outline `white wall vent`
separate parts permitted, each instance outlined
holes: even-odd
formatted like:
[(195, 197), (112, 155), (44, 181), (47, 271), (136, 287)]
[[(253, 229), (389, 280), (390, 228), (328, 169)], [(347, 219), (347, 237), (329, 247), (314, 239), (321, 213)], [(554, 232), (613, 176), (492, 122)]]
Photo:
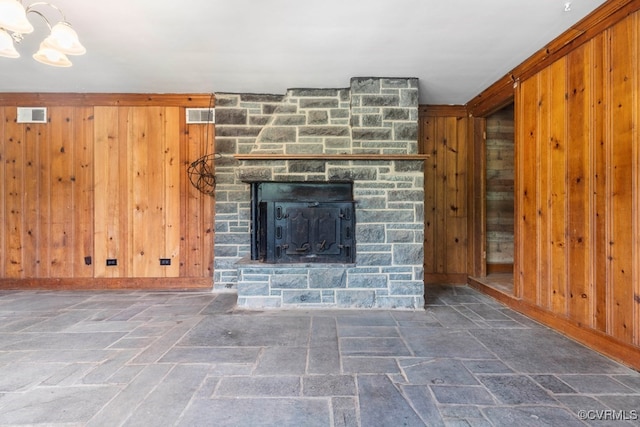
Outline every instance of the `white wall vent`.
[(194, 124), (215, 123), (215, 108), (186, 108), (186, 124)]
[(17, 123), (47, 123), (47, 111), (46, 107), (17, 107)]

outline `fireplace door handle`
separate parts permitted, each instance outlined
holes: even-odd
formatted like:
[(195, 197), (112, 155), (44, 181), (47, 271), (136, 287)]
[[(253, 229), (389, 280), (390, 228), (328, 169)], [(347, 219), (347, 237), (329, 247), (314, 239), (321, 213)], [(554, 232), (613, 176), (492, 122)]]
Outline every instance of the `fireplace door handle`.
[(297, 253), (298, 252), (307, 252), (309, 249), (309, 245), (310, 244), (306, 243), (304, 245), (300, 247), (295, 249)]
[(319, 202), (315, 201), (316, 202), (312, 202), (308, 203), (307, 207), (317, 207), (319, 206)]

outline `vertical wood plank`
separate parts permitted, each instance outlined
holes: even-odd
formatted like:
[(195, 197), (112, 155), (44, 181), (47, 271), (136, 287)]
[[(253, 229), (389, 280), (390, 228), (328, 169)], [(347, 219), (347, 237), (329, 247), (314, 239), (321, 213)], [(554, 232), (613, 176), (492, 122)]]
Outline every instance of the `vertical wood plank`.
[(611, 232), (609, 264), (612, 293), (609, 307), (612, 321), (610, 333), (615, 337), (627, 342), (633, 342), (633, 307), (634, 303), (633, 286), (633, 223), (632, 216), (637, 207), (633, 207), (633, 188), (634, 176), (633, 145), (638, 143), (633, 140), (634, 94), (633, 73), (631, 58), (634, 56), (631, 51), (633, 31), (630, 20), (625, 20), (610, 29), (610, 43), (615, 49), (610, 48), (611, 55), (610, 66), (610, 83), (611, 91), (609, 116), (611, 145), (610, 190), (610, 228)]
[(73, 262), (76, 256), (73, 243), (75, 236), (76, 217), (73, 206), (74, 167), (73, 158), (75, 147), (72, 124), (73, 112), (73, 107), (56, 107), (51, 109), (51, 143), (50, 147), (51, 159), (51, 175), (50, 188), (51, 194), (50, 221), (50, 257), (49, 261), (52, 277), (73, 277)]
[(436, 162), (437, 150), (435, 144), (435, 117), (423, 115), (419, 127), (421, 134), (420, 140), (422, 153), (431, 155), (425, 162), (424, 170), (425, 174), (424, 181), (425, 224), (424, 235), (424, 264), (425, 272), (430, 273), (436, 272), (435, 246), (436, 244), (435, 228), (436, 222), (436, 201), (435, 196), (437, 163)]
[(16, 108), (5, 108), (5, 130), (4, 153), (5, 173), (4, 177), (5, 187), (5, 220), (6, 226), (4, 231), (5, 249), (4, 257), (6, 258), (5, 277), (12, 278), (22, 278), (24, 273), (23, 244), (23, 210), (22, 199), (24, 178), (22, 165), (24, 161), (23, 145), (23, 126), (16, 124)]
[(551, 124), (550, 131), (549, 148), (551, 152), (550, 160), (551, 164), (550, 186), (551, 190), (550, 199), (549, 218), (551, 225), (551, 236), (549, 257), (550, 261), (551, 281), (551, 304), (554, 312), (567, 313), (566, 300), (567, 289), (566, 258), (566, 205), (567, 201), (566, 178), (566, 147), (567, 143), (566, 130), (566, 59), (564, 58), (553, 64), (550, 68), (550, 89), (551, 99), (550, 120)]
[(166, 234), (164, 250), (164, 256), (172, 260), (171, 265), (164, 267), (164, 277), (179, 277), (181, 256), (180, 252), (181, 218), (181, 188), (180, 183), (181, 173), (180, 150), (180, 116), (178, 107), (164, 107), (165, 118), (163, 134), (163, 156), (162, 160), (165, 177), (165, 191), (163, 204), (165, 216), (164, 233)]
[(94, 231), (93, 227), (94, 215), (93, 205), (94, 201), (93, 188), (94, 179), (93, 172), (93, 150), (94, 144), (93, 123), (94, 119), (92, 107), (76, 107), (72, 118), (75, 145), (74, 159), (73, 194), (73, 209), (76, 216), (75, 227), (73, 271), (73, 277), (93, 277), (93, 251)]
[(590, 59), (588, 45), (584, 45), (569, 54), (567, 58), (568, 75), (567, 86), (568, 90), (567, 113), (568, 134), (567, 139), (567, 220), (567, 273), (569, 288), (567, 296), (568, 316), (584, 325), (592, 325), (591, 300), (593, 296), (589, 279), (590, 275), (589, 249), (591, 245), (591, 236), (589, 232), (590, 204), (589, 184), (590, 141), (589, 136), (591, 120), (589, 101), (591, 93), (587, 84)]
[(40, 277), (41, 253), (43, 248), (40, 243), (41, 225), (42, 194), (40, 194), (39, 179), (40, 179), (39, 168), (41, 161), (40, 156), (41, 146), (47, 147), (47, 141), (42, 139), (42, 135), (46, 135), (47, 124), (26, 124), (21, 125), (24, 131), (24, 149), (25, 157), (22, 165), (24, 176), (23, 209), (24, 232), (23, 239), (24, 277)]
[(550, 116), (551, 106), (550, 83), (551, 78), (549, 70), (545, 69), (539, 73), (539, 80), (538, 137), (537, 164), (538, 176), (537, 219), (538, 232), (536, 238), (537, 276), (537, 300), (539, 305), (547, 309), (551, 308), (551, 297), (552, 293), (550, 284), (551, 280), (550, 260), (549, 256), (551, 237), (551, 225), (549, 208), (551, 195), (550, 181), (551, 167), (551, 153), (549, 141), (551, 140), (551, 129)]
[(437, 273), (446, 273), (447, 248), (448, 246), (446, 239), (447, 214), (446, 207), (446, 182), (447, 178), (446, 163), (447, 156), (446, 154), (448, 141), (447, 138), (447, 118), (437, 117), (435, 120), (435, 128), (437, 138), (435, 160), (436, 171), (435, 190), (435, 199), (436, 215), (434, 223), (434, 235), (438, 250), (435, 253), (434, 271)]
[(516, 119), (521, 125), (517, 126), (520, 135), (516, 140), (517, 149), (516, 153), (517, 157), (516, 166), (518, 171), (516, 184), (517, 212), (517, 232), (519, 245), (516, 269), (518, 273), (518, 291), (522, 299), (535, 303), (537, 298), (537, 284), (536, 259), (535, 248), (531, 248), (531, 244), (536, 242), (536, 227), (537, 221), (536, 200), (537, 173), (536, 168), (528, 167), (529, 162), (535, 161), (537, 149), (538, 90), (539, 84), (538, 79), (530, 79), (519, 84), (519, 93), (520, 105), (516, 110)]
[[(203, 213), (201, 201), (203, 194), (196, 188), (190, 184), (188, 190), (188, 195), (186, 208), (187, 216), (185, 225), (187, 238), (189, 244), (185, 258), (187, 265), (187, 277), (193, 277), (200, 275), (202, 271), (204, 260), (202, 251), (204, 242), (201, 226)], [(204, 125), (188, 125), (188, 131), (186, 159), (188, 163), (198, 160), (202, 155), (202, 148), (204, 137)]]
[(591, 282), (593, 287), (592, 309), (594, 314), (593, 327), (602, 332), (607, 331), (607, 264), (608, 243), (607, 238), (607, 170), (606, 117), (607, 104), (605, 98), (605, 74), (607, 68), (604, 55), (605, 37), (600, 33), (590, 44), (592, 58), (590, 80), (591, 92), (592, 116), (590, 140), (591, 152), (590, 174), (592, 215), (590, 223), (592, 239), (591, 257), (590, 262), (592, 266)]
[[(6, 213), (6, 200), (5, 196), (7, 179), (5, 167), (5, 164), (7, 160), (6, 143), (0, 144), (0, 226), (2, 227), (0, 230), (0, 277), (7, 277), (6, 268), (7, 257), (6, 250), (6, 240), (8, 232)], [(0, 135), (5, 141), (7, 134), (8, 136), (6, 123), (8, 119), (7, 114), (7, 107), (0, 107)]]
[(631, 63), (632, 77), (632, 90), (633, 122), (635, 125), (632, 132), (633, 150), (633, 165), (632, 174), (635, 180), (632, 184), (633, 195), (632, 200), (633, 209), (632, 213), (633, 217), (632, 234), (634, 241), (633, 253), (634, 257), (633, 264), (633, 272), (632, 283), (634, 288), (632, 292), (633, 296), (633, 342), (636, 346), (640, 346), (640, 145), (640, 130), (638, 129), (640, 122), (640, 18), (640, 14), (636, 13), (629, 18), (631, 22), (632, 39), (631, 50), (629, 57)]

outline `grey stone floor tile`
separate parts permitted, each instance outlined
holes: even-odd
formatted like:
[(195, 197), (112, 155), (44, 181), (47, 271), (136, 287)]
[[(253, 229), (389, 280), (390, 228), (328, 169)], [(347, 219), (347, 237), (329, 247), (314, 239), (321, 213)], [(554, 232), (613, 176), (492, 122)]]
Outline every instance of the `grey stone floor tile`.
[(392, 356), (396, 357), (405, 356), (413, 356), (402, 338), (385, 338), (340, 338), (340, 346), (341, 354), (347, 356)]
[(141, 403), (133, 414), (125, 421), (124, 426), (142, 426), (146, 427), (155, 426), (161, 427), (175, 424), (193, 396), (200, 388), (207, 376), (208, 367), (204, 365), (177, 365), (168, 373), (158, 385)]
[(331, 400), (331, 404), (333, 416), (333, 427), (360, 427), (358, 419), (359, 419), (357, 409), (357, 401), (355, 398), (347, 397), (333, 397)]
[(475, 327), (476, 325), (471, 319), (465, 316), (453, 307), (447, 306), (434, 306), (427, 308), (427, 312), (431, 314), (444, 328), (451, 328), (455, 329), (462, 328)]
[(337, 331), (336, 319), (332, 317), (313, 316), (309, 339), (309, 349), (308, 354), (307, 373), (312, 374), (337, 374), (341, 372), (340, 361), (340, 354)]
[(302, 427), (326, 427), (331, 425), (331, 408), (327, 399), (275, 398), (266, 399), (256, 398), (245, 398), (227, 397), (229, 398), (200, 399), (194, 402), (186, 409), (177, 426), (188, 427), (210, 426), (223, 427), (237, 427), (241, 426), (262, 427)]
[(437, 401), (438, 402), (444, 404), (464, 404), (487, 405), (495, 404), (495, 401), (493, 397), (484, 387), (478, 386), (437, 385), (431, 385), (430, 387)]
[(58, 363), (31, 363), (19, 362), (0, 366), (0, 392), (6, 392), (23, 391), (39, 384), (58, 373), (60, 369), (64, 369), (65, 365)]
[(58, 332), (54, 333), (29, 333), (21, 340), (1, 348), (4, 350), (10, 351), (31, 350), (40, 350), (44, 349), (53, 350), (76, 349), (104, 349), (124, 336), (124, 332), (111, 332), (98, 334), (92, 333), (75, 333)]
[(121, 350), (111, 354), (113, 355), (106, 361), (98, 365), (83, 378), (83, 383), (88, 384), (99, 384), (103, 383), (136, 355), (138, 351), (132, 350)]
[(529, 378), (523, 375), (480, 375), (479, 379), (499, 401), (505, 404), (515, 405), (524, 404), (552, 404), (557, 403), (546, 390)]
[(230, 397), (234, 396), (245, 397), (292, 397), (301, 395), (301, 378), (297, 376), (261, 376), (257, 377), (251, 376), (237, 376), (233, 377), (222, 377), (215, 392), (215, 397)]
[(116, 395), (119, 390), (113, 386), (76, 386), (72, 387), (41, 387), (33, 389), (25, 393), (4, 395), (0, 401), (0, 412), (3, 425), (24, 425), (43, 424), (47, 425), (69, 423), (82, 424), (87, 422), (93, 415)]
[(174, 347), (169, 350), (159, 359), (159, 363), (223, 363), (246, 364), (254, 364), (258, 359), (261, 349), (258, 347)]
[(402, 336), (404, 337), (415, 356), (422, 357), (441, 357), (445, 358), (492, 359), (496, 358), (494, 354), (488, 351), (488, 349), (471, 335), (468, 330), (439, 328), (404, 328), (400, 328)]
[(634, 374), (636, 375), (615, 375), (611, 377), (613, 378), (629, 387), (633, 389), (640, 394), (640, 375)]
[(557, 394), (569, 394), (576, 393), (576, 390), (556, 376), (554, 375), (531, 375), (531, 378), (543, 387), (552, 393)]
[(302, 375), (306, 372), (306, 368), (308, 353), (307, 347), (270, 347), (262, 349), (257, 360), (257, 365), (254, 371), (254, 375)]
[(559, 334), (544, 328), (517, 330), (507, 329), (499, 330), (487, 329), (483, 330), (472, 329), (468, 332), (482, 343), (498, 357), (514, 369), (521, 372), (545, 374), (543, 373), (588, 373), (592, 372), (609, 373), (625, 373), (627, 369), (573, 341), (567, 339)]
[(320, 396), (356, 396), (356, 392), (355, 377), (351, 375), (311, 375), (302, 378), (302, 394), (307, 397)]
[(479, 385), (478, 381), (465, 367), (461, 361), (453, 359), (401, 359), (400, 365), (409, 383), (415, 385), (443, 384), (454, 385)]
[(396, 327), (386, 326), (365, 327), (361, 326), (344, 326), (339, 328), (338, 333), (339, 337), (343, 338), (346, 337), (400, 337), (399, 333)]
[(125, 420), (131, 416), (143, 400), (165, 377), (174, 365), (166, 364), (156, 364), (147, 366), (111, 400), (100, 409), (95, 411), (95, 415), (88, 420), (87, 427), (98, 427), (122, 425)]
[(484, 409), (487, 418), (496, 426), (538, 427), (543, 426), (584, 427), (584, 424), (565, 409), (556, 407), (534, 406), (522, 406), (518, 407), (491, 407)]
[(357, 380), (358, 384), (361, 425), (369, 427), (384, 426), (424, 426), (425, 424), (403, 396), (390, 380), (385, 375), (358, 375)]
[(252, 347), (259, 346), (263, 347), (270, 346), (296, 346), (307, 345), (309, 335), (311, 319), (307, 316), (245, 315), (235, 316), (206, 316), (182, 338), (178, 344), (184, 346), (209, 346), (213, 347), (232, 346), (248, 346)]
[(399, 374), (401, 371), (395, 358), (391, 357), (342, 357), (343, 373), (382, 374)]
[(401, 390), (403, 394), (410, 403), (425, 424), (427, 426), (434, 427), (443, 426), (444, 424), (442, 416), (437, 404), (429, 388), (424, 386), (402, 385)]
[(351, 326), (396, 326), (396, 322), (393, 316), (388, 312), (368, 312), (361, 310), (360, 311), (359, 315), (355, 315), (341, 314), (337, 316), (338, 327)]
[(573, 388), (579, 392), (587, 394), (603, 394), (626, 393), (632, 393), (635, 391), (624, 385), (618, 381), (607, 375), (601, 375), (584, 374), (580, 375), (560, 375), (559, 378)]
[(500, 360), (492, 360), (489, 359), (485, 360), (463, 360), (462, 362), (469, 371), (473, 373), (511, 373), (514, 371), (512, 369)]

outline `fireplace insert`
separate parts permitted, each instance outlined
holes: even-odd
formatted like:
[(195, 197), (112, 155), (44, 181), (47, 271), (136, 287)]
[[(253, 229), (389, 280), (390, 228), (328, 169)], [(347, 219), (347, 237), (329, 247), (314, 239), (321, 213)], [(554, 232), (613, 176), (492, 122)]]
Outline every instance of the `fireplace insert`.
[(355, 207), (352, 192), (352, 183), (346, 182), (261, 182), (252, 184), (251, 192), (252, 202), (251, 255), (252, 259), (268, 263), (353, 263), (355, 258)]

